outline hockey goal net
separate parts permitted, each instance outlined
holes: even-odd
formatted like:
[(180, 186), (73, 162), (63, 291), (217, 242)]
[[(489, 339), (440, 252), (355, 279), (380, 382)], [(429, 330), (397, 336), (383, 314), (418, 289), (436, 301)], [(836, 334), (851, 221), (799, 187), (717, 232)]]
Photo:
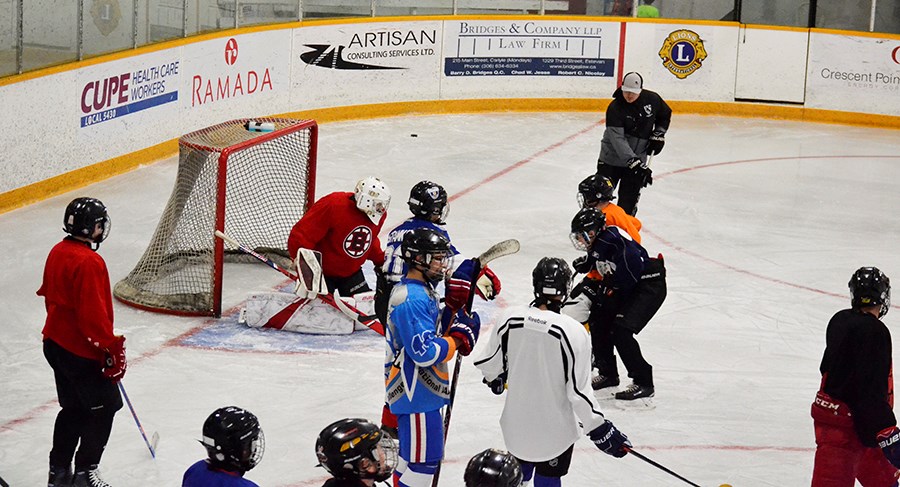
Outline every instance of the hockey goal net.
[(275, 124), (273, 132), (254, 132), (246, 129), (247, 119), (229, 121), (184, 135), (179, 140), (179, 164), (175, 186), (147, 249), (133, 270), (114, 287), (114, 296), (122, 302), (146, 310), (184, 315), (221, 316), (223, 262), (249, 262), (255, 260), (235, 250), (226, 250), (222, 241), (213, 235), (216, 230), (222, 231), (247, 246), (285, 266), (289, 265), (287, 242), (290, 230), (313, 202), (316, 164), (317, 128), (315, 121), (257, 117), (256, 122)]

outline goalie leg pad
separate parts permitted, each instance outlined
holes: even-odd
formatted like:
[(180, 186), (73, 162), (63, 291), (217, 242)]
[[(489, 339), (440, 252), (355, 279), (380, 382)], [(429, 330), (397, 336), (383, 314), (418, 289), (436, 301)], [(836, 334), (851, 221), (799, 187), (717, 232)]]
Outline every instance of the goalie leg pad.
[[(375, 291), (369, 291), (367, 292), (359, 293), (352, 296), (352, 299), (345, 299), (352, 304), (361, 312), (367, 315), (371, 315), (375, 314)], [(357, 322), (355, 325), (355, 330), (366, 330), (370, 328), (363, 324)]]
[(333, 307), (318, 299), (309, 300), (287, 293), (260, 293), (249, 296), (243, 315), (245, 323), (250, 327), (259, 328), (272, 328), (300, 333), (317, 334), (342, 335), (351, 334), (354, 330), (354, 322)]
[(322, 256), (320, 252), (304, 248), (300, 248), (294, 261), (298, 276), (295, 288), (295, 294), (300, 297), (314, 299), (317, 295), (328, 293), (323, 274), (322, 273)]

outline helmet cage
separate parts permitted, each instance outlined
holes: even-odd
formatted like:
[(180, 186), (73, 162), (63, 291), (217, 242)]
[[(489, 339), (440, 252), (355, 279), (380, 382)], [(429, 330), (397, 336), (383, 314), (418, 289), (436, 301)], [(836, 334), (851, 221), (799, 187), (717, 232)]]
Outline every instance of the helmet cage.
[(265, 438), (256, 416), (248, 411), (235, 407), (226, 407), (215, 411), (206, 421), (203, 428), (203, 434), (201, 442), (207, 450), (210, 462), (225, 469), (246, 472), (257, 466), (263, 457), (265, 449)]
[(354, 198), (357, 208), (368, 216), (373, 223), (377, 225), (390, 205), (391, 195), (390, 191), (386, 184), (377, 178), (373, 177), (368, 177), (359, 181), (356, 186), (354, 193)]

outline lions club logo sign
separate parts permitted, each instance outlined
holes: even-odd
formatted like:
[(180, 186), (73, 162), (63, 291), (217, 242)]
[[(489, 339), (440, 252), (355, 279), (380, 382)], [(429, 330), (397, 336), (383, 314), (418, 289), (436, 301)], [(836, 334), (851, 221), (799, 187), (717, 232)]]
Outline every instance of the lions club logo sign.
[(371, 228), (361, 225), (353, 229), (344, 240), (343, 248), (349, 257), (358, 258), (363, 257), (369, 249), (373, 239)]
[(679, 79), (683, 79), (692, 74), (702, 66), (702, 62), (708, 57), (702, 40), (697, 33), (686, 29), (681, 29), (670, 33), (664, 41), (658, 54), (663, 62), (663, 66)]

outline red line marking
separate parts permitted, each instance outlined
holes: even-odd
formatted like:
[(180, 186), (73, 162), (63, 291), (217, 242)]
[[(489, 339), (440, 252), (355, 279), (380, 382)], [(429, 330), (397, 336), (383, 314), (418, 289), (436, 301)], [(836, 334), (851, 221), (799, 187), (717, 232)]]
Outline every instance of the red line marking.
[[(848, 298), (848, 294), (826, 291), (764, 275), (736, 267), (700, 254), (672, 242), (649, 230), (644, 229), (643, 232), (655, 238), (665, 245), (680, 252), (735, 272), (782, 285), (812, 292), (817, 294), (844, 299)], [(657, 179), (662, 179), (676, 175), (699, 170), (739, 164), (804, 159), (900, 159), (898, 155), (823, 155), (819, 156), (792, 156), (759, 158), (711, 163), (680, 169), (661, 174)], [(900, 309), (900, 305), (893, 305), (890, 307)]]

